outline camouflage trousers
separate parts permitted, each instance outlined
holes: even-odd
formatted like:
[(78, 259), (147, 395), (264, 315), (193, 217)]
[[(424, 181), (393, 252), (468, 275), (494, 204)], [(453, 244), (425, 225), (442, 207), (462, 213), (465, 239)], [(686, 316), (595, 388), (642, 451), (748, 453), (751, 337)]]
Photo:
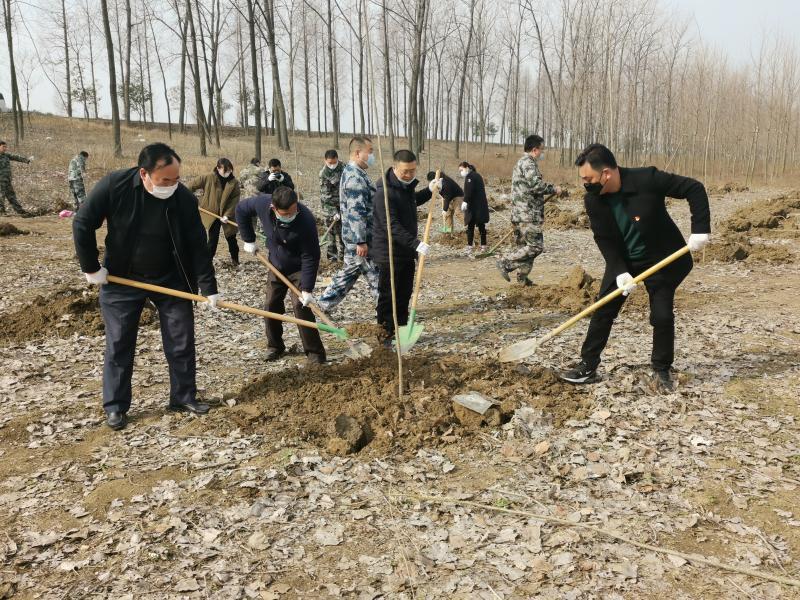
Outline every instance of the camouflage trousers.
[(22, 214), (26, 212), (17, 199), (16, 193), (13, 187), (11, 180), (6, 180), (0, 179), (0, 213), (5, 213), (6, 211), (5, 201), (7, 198), (9, 203), (17, 213)]
[(379, 278), (378, 269), (371, 259), (357, 256), (355, 245), (347, 244), (344, 250), (343, 267), (334, 276), (331, 282), (318, 301), (318, 305), (327, 313), (341, 303), (352, 288), (360, 276), (364, 274), (372, 296), (377, 303)]
[(515, 248), (505, 253), (498, 263), (507, 273), (517, 270), (517, 279), (523, 281), (531, 271), (535, 258), (543, 252), (543, 225), (536, 223), (525, 222), (521, 223), (514, 223)]
[(334, 213), (329, 215), (325, 214), (325, 226), (326, 230), (331, 227), (326, 239), (326, 256), (329, 261), (335, 261), (342, 260), (345, 255), (345, 250), (342, 235), (342, 230), (341, 219), (334, 219), (338, 213)]
[(77, 211), (86, 199), (86, 193), (83, 178), (79, 179), (71, 180), (70, 179), (69, 184), (73, 199), (75, 203), (75, 210)]

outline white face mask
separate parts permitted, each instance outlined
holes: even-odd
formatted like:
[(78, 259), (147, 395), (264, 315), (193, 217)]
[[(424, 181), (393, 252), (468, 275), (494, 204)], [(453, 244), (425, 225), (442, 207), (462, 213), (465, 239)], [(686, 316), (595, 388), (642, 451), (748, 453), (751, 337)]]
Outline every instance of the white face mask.
[[(172, 186), (157, 186), (153, 183), (151, 178), (152, 190), (148, 192), (155, 197), (164, 200), (170, 198), (174, 193), (177, 189), (179, 184), (177, 183)], [(148, 180), (150, 176), (148, 173)]]
[(218, 167), (217, 171), (221, 177), (226, 178), (232, 173), (223, 169), (219, 169)]
[(338, 167), (338, 161), (332, 164), (328, 164), (326, 163), (329, 169), (334, 170)]
[(467, 178), (465, 177), (469, 174), (469, 170), (467, 169), (460, 169), (460, 176), (463, 178)]

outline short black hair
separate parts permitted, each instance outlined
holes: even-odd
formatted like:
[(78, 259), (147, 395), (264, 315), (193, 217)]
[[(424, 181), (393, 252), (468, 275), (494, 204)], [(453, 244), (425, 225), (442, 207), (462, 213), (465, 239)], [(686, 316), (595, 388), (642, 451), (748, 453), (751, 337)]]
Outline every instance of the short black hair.
[(250, 164), (252, 165), (259, 166), (261, 162), (259, 158), (254, 157), (250, 159)]
[(539, 147), (543, 144), (544, 140), (540, 135), (533, 134), (526, 137), (524, 143), (524, 149), (525, 153), (530, 152), (534, 149)]
[(459, 168), (466, 168), (472, 171), (476, 170), (475, 166), (471, 164), (466, 161), (462, 161), (459, 165)]
[(279, 159), (275, 158), (271, 158), (268, 163), (268, 167), (281, 167), (281, 163)]
[(401, 163), (407, 163), (416, 162), (417, 158), (415, 154), (411, 151), (406, 149), (403, 149), (396, 151), (393, 157), (394, 162)]
[(616, 169), (618, 165), (614, 155), (608, 147), (598, 143), (593, 143), (586, 147), (577, 157), (575, 161), (575, 166), (580, 167), (588, 162), (594, 171), (600, 171), (604, 168)]
[(181, 162), (180, 158), (174, 150), (166, 144), (158, 142), (143, 147), (138, 157), (138, 167), (143, 169), (148, 173), (152, 173), (157, 167), (170, 165), (174, 161)]
[(6, 142), (2, 140), (0, 140), (0, 145), (7, 145), (7, 142)]
[(87, 158), (89, 157), (89, 153), (87, 151), (83, 150), (78, 153), (85, 158)]
[(324, 157), (326, 160), (329, 159), (338, 159), (338, 152), (334, 149), (330, 149), (325, 152)]
[(297, 203), (298, 199), (296, 192), (287, 186), (279, 186), (274, 191), (272, 195), (272, 205), (279, 209), (285, 210), (289, 208), (296, 203)]
[(216, 168), (220, 168), (221, 167), (232, 172), (233, 170), (233, 164), (228, 158), (222, 157), (217, 160)]

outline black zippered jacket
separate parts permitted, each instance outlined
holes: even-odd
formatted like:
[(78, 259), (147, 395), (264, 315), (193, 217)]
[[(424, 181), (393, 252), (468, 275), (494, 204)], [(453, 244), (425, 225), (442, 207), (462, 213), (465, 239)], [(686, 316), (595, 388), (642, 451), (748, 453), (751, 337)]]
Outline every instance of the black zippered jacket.
[[(73, 219), (73, 238), (81, 270), (85, 273), (96, 273), (100, 268), (96, 232), (106, 220), (107, 226), (105, 245), (104, 265), (111, 275), (122, 277), (128, 276), (139, 225), (145, 190), (137, 167), (112, 172), (98, 181)], [(218, 293), (217, 285), (212, 260), (208, 253), (206, 233), (199, 214), (197, 199), (188, 188), (180, 184), (174, 194), (166, 200), (166, 216), (171, 237), (173, 250), (171, 259), (192, 292), (199, 291), (206, 296)]]
[[(416, 249), (420, 242), (418, 238), (417, 207), (429, 201), (433, 195), (427, 186), (416, 192), (417, 181), (408, 186), (403, 185), (394, 174), (394, 169), (390, 168), (386, 174), (391, 227), (393, 242), (394, 260), (413, 260), (417, 257)], [(384, 199), (383, 178), (377, 182), (374, 198), (374, 212), (372, 244), (369, 249), (369, 255), (376, 263), (384, 265), (389, 264), (389, 254), (387, 230), (387, 219)]]

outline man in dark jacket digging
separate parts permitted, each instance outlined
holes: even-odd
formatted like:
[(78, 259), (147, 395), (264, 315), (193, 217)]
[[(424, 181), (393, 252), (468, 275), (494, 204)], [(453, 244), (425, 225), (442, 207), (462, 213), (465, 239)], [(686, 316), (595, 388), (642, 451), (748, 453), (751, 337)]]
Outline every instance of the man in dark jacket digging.
[[(187, 292), (200, 293), (208, 297), (211, 308), (215, 308), (220, 296), (211, 259), (206, 246), (206, 236), (194, 195), (180, 182), (180, 157), (167, 144), (157, 143), (142, 148), (136, 168), (112, 172), (98, 182), (74, 217), (73, 234), (78, 260), (88, 282), (100, 286), (100, 305), (105, 325), (106, 344), (103, 377), (103, 404), (109, 428), (117, 430), (125, 427), (132, 394), (131, 381), (140, 315), (147, 299), (154, 303), (159, 315), (164, 353), (169, 364), (170, 382), (169, 409), (203, 414), (209, 411), (209, 405), (197, 402), (195, 344), (192, 301), (108, 282), (109, 274)], [(100, 265), (95, 232), (106, 222), (104, 267)]]
[[(428, 255), (429, 245), (418, 239), (417, 207), (429, 201), (432, 196), (432, 190), (441, 186), (441, 180), (432, 180), (427, 187), (415, 192), (418, 182), (416, 178), (417, 162), (415, 154), (408, 150), (398, 150), (394, 156), (394, 165), (386, 173), (390, 215), (388, 220), (391, 226), (398, 323), (402, 327), (408, 323), (409, 304), (413, 290), (417, 255)], [(387, 345), (395, 334), (394, 329), (387, 229), (387, 217), (385, 208), (383, 179), (377, 185), (374, 197), (373, 243), (370, 249), (370, 256), (379, 268), (379, 296), (377, 306), (377, 321), (388, 334)]]
[[(314, 322), (315, 318), (309, 306), (314, 300), (313, 295), (320, 258), (319, 240), (314, 216), (307, 207), (299, 203), (296, 191), (281, 185), (272, 195), (260, 194), (239, 203), (236, 209), (236, 219), (246, 252), (253, 253), (257, 251), (253, 217), (259, 217), (266, 239), (270, 262), (301, 291), (301, 298), (292, 297), (293, 311), (297, 318)], [(326, 360), (326, 353), (317, 329), (298, 326), (300, 336), (309, 364), (323, 364)], [(289, 290), (285, 284), (269, 271), (267, 286), (265, 310), (283, 315), (285, 298)], [(266, 333), (268, 342), (267, 361), (278, 360), (285, 352), (282, 322), (274, 319), (265, 319)]]
[[(660, 171), (654, 167), (642, 168), (619, 168), (613, 153), (602, 144), (592, 144), (579, 154), (575, 163), (586, 190), (584, 201), (595, 241), (606, 262), (600, 293), (600, 298), (619, 288), (624, 290), (622, 294), (593, 313), (581, 352), (581, 362), (561, 375), (563, 379), (572, 383), (589, 383), (595, 381), (601, 354), (608, 340), (613, 323), (627, 297), (636, 287), (631, 280), (648, 268), (686, 245), (682, 234), (666, 210), (665, 197), (687, 199), (691, 213), (691, 234), (687, 243), (691, 251), (701, 250), (710, 239), (710, 211), (707, 193), (702, 183), (693, 179)], [(673, 307), (676, 288), (691, 271), (693, 264), (691, 256), (686, 254), (643, 281), (649, 295), (653, 343), (651, 359), (655, 386), (662, 391), (670, 391), (673, 387), (670, 371), (673, 362), (675, 333)]]
[[(456, 209), (461, 207), (464, 197), (464, 192), (457, 182), (443, 172), (440, 172), (441, 184), (441, 189), (440, 194), (442, 201), (442, 218), (443, 224), (440, 230), (443, 233), (452, 233), (454, 224), (454, 214)], [(429, 171), (426, 177), (428, 182), (434, 180), (436, 173), (433, 171)]]

